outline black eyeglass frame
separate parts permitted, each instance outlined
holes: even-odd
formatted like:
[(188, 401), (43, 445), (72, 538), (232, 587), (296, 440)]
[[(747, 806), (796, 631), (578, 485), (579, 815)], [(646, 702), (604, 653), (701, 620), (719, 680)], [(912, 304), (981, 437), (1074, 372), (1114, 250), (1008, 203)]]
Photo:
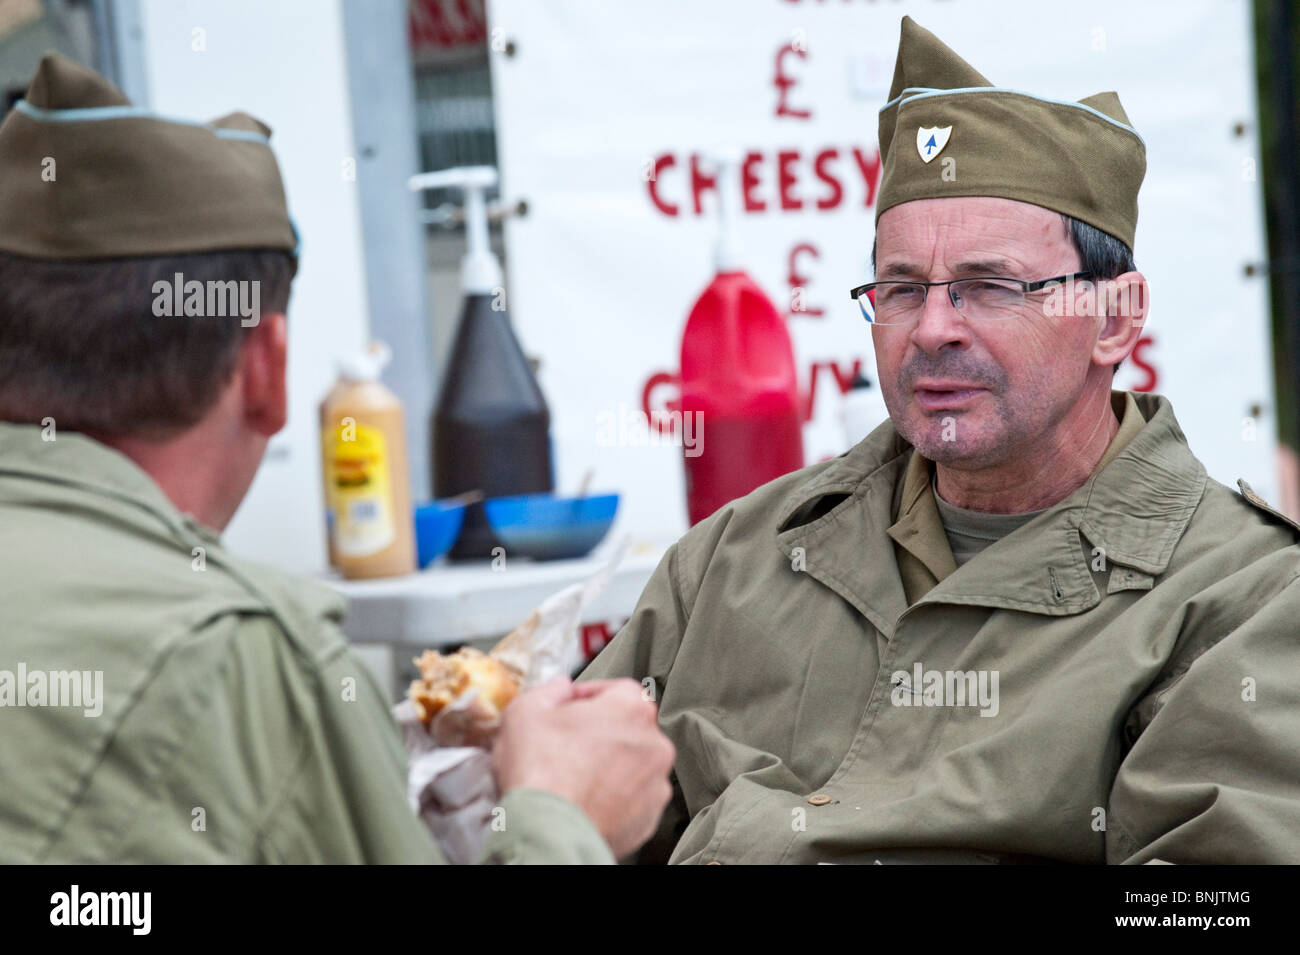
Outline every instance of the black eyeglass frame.
[[(890, 280), (868, 283), (851, 289), (851, 299), (861, 307), (860, 296), (881, 286), (896, 285), (921, 286), (926, 289), (921, 305), (923, 309), (928, 296), (929, 287), (949, 286), (949, 300), (955, 310), (959, 308), (952, 294), (951, 286), (956, 283), (986, 280), (993, 280), (1013, 283), (1020, 286), (1024, 295), (1039, 291), (1053, 283), (1063, 283), (1076, 280), (1093, 278), (1095, 274), (1088, 270), (1031, 282), (1002, 276), (971, 276), (940, 282), (922, 282), (903, 280)], [(868, 319), (868, 324), (879, 324)]]

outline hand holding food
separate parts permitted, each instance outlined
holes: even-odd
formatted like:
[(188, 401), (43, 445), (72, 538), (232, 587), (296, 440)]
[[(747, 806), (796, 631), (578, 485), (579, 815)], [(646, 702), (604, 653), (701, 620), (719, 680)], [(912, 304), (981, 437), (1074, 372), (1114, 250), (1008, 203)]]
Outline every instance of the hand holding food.
[(541, 789), (568, 800), (586, 813), (618, 857), (632, 852), (651, 835), (670, 795), (668, 777), (674, 749), (657, 726), (655, 705), (643, 699), (641, 685), (626, 679), (573, 684), (569, 676), (585, 659), (577, 637), (584, 610), (608, 581), (626, 546), (626, 540), (600, 572), (551, 595), (486, 654), (470, 648), (447, 654), (429, 651), (414, 661), (420, 673), (395, 711), (408, 749), (408, 799), (434, 835), (447, 858), (464, 863), (478, 859), (493, 822), (500, 795), (514, 789)]
[(668, 778), (675, 756), (675, 748), (658, 726), (656, 705), (645, 698), (640, 684), (628, 678), (575, 684), (561, 677), (524, 692), (507, 712), (493, 749), (493, 763), (502, 793), (515, 788), (541, 789), (560, 796), (579, 806), (605, 838), (616, 858), (629, 856), (651, 836), (672, 794)]

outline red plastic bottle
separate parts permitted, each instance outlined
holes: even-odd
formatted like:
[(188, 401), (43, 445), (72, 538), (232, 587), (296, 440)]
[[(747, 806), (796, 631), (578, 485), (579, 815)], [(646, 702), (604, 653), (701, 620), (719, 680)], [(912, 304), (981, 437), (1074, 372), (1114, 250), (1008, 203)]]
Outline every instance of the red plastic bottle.
[(730, 210), (738, 184), (734, 180), (735, 160), (723, 160), (718, 182), (724, 228), (717, 252), (717, 274), (692, 308), (683, 334), (680, 371), (683, 435), (695, 437), (696, 448), (683, 441), (689, 521), (693, 526), (730, 501), (742, 496), (764, 483), (804, 466), (801, 404), (792, 345), (785, 320), (754, 280), (740, 268), (730, 229)]

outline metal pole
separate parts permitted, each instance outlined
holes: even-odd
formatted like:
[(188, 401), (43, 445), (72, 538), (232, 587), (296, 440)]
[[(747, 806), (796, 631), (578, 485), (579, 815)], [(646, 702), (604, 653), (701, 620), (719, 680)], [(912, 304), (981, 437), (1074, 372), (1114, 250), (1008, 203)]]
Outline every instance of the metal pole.
[[(1297, 121), (1294, 59), (1296, 54), (1294, 13), (1291, 0), (1269, 0), (1268, 13), (1271, 78), (1270, 89), (1275, 127), (1275, 158), (1273, 178), (1270, 187), (1274, 197), (1275, 223), (1275, 256), (1270, 268), (1271, 280), (1274, 284), (1285, 354), (1280, 366), (1288, 377), (1284, 391), (1295, 398), (1300, 389), (1300, 190), (1296, 181), (1300, 167), (1300, 151), (1297, 146)], [(1279, 437), (1292, 448), (1300, 451), (1300, 425)]]
[(342, 0), (353, 122), (357, 151), (356, 175), (360, 206), (372, 337), (386, 341), (394, 355), (384, 380), (405, 404), (411, 488), (416, 503), (432, 493), (429, 423), (434, 391), (425, 284), (427, 271), (424, 230), (419, 221), (419, 199), (406, 188), (407, 179), (419, 170), (415, 114), (414, 79), (407, 36), (407, 6), (404, 0)]

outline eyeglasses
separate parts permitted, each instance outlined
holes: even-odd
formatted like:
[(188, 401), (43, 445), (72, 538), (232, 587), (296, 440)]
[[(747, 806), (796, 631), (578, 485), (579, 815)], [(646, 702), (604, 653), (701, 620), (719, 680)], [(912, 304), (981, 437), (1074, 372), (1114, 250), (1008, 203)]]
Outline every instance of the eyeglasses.
[(851, 289), (851, 297), (858, 302), (866, 322), (876, 325), (905, 325), (917, 320), (924, 308), (929, 288), (946, 285), (951, 305), (965, 318), (976, 321), (998, 321), (1015, 317), (1028, 295), (1055, 283), (1064, 283), (1092, 277), (1092, 272), (1082, 271), (1067, 275), (1031, 282), (999, 277), (980, 277), (928, 283), (895, 281), (873, 282)]

